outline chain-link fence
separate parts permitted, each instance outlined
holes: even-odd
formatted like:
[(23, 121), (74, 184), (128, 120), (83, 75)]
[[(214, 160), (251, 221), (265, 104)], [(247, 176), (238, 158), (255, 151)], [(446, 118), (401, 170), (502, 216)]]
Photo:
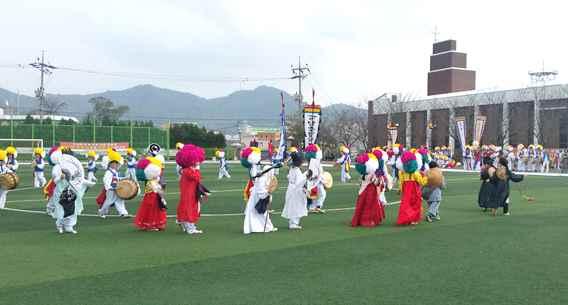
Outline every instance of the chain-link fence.
[(66, 125), (54, 123), (44, 124), (26, 124), (13, 121), (6, 121), (0, 125), (0, 138), (11, 139), (42, 139), (44, 146), (48, 147), (63, 141), (69, 142), (92, 143), (105, 143), (128, 142), (130, 146), (139, 149), (145, 148), (152, 143), (156, 143), (163, 147), (169, 147), (169, 130), (153, 127), (119, 126), (77, 125)]

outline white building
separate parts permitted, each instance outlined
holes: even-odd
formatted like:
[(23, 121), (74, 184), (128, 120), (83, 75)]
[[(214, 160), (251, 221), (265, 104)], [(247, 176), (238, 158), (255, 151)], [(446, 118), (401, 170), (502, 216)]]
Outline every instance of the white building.
[[(49, 119), (53, 121), (71, 120), (76, 123), (79, 123), (79, 120), (77, 118), (69, 116), (53, 115), (39, 115), (33, 114), (29, 116), (31, 117), (31, 118), (36, 120), (45, 119)], [(27, 113), (26, 115), (12, 114), (5, 114), (5, 113), (4, 109), (0, 107), (0, 122), (1, 120), (5, 120), (9, 121), (12, 120), (19, 121), (23, 121), (28, 117)]]

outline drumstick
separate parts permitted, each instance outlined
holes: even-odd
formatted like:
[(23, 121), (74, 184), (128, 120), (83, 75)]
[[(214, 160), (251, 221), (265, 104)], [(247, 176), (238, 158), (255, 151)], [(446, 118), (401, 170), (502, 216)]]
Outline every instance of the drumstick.
[(260, 177), (272, 170), (274, 169), (283, 167), (283, 166), (282, 162), (275, 164), (258, 174), (251, 178), (256, 178)]

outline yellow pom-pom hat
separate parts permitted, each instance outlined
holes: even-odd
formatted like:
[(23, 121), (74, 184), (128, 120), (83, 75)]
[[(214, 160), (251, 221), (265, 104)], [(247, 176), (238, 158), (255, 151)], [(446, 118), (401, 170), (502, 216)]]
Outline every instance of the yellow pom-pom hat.
[(35, 147), (33, 151), (34, 155), (39, 155), (43, 157), (44, 155), (44, 149), (41, 147)]
[(119, 152), (118, 152), (114, 149), (110, 148), (107, 152), (107, 155), (109, 162), (117, 162), (121, 165), (124, 161), (123, 157), (121, 156)]
[(13, 155), (15, 158), (17, 155), (17, 151), (15, 147), (11, 145), (6, 148), (6, 154), (9, 155)]

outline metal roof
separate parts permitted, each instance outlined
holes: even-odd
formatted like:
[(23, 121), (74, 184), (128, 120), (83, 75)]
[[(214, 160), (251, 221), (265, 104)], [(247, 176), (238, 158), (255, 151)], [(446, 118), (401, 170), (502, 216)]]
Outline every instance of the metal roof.
[(469, 93), (458, 95), (455, 93), (443, 95), (439, 95), (419, 100), (414, 100), (391, 102), (390, 97), (386, 96), (381, 97), (372, 101), (372, 113), (376, 115), (380, 114), (421, 111), (465, 107), (475, 105), (482, 105), (511, 103), (533, 101), (538, 96), (540, 100), (551, 100), (568, 99), (568, 84), (559, 84), (555, 85), (529, 87), (507, 90)]

